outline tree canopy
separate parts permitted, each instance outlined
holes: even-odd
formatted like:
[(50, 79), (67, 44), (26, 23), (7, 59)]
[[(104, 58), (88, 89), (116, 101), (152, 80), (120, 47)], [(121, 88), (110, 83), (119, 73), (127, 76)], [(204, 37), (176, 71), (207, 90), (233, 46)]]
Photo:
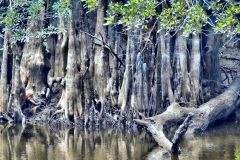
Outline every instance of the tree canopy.
[[(108, 8), (106, 20), (106, 25), (123, 25), (128, 30), (134, 27), (145, 27), (146, 29), (148, 23), (154, 20), (159, 22), (161, 29), (168, 31), (174, 31), (183, 30), (184, 35), (187, 36), (191, 33), (201, 32), (203, 26), (211, 26), (214, 30), (215, 33), (225, 33), (229, 36), (234, 36), (240, 33), (240, 2), (235, 0), (224, 1), (222, 0), (213, 1), (209, 0), (169, 0), (165, 1), (155, 0), (128, 0), (126, 1), (113, 1), (108, 4)], [(8, 5), (1, 5), (0, 11), (1, 13), (0, 24), (7, 27), (13, 31), (15, 40), (27, 41), (29, 35), (26, 29), (26, 20), (36, 18), (39, 16), (41, 8), (44, 4), (44, 0), (16, 0), (14, 1), (9, 1)], [(63, 16), (65, 20), (69, 20), (71, 13), (72, 6), (71, 5), (70, 0), (60, 0), (55, 2), (50, 6), (48, 14), (44, 18)], [(83, 0), (85, 6), (90, 12), (94, 10), (98, 4), (98, 0)], [(59, 29), (58, 27), (48, 26), (49, 27), (38, 34), (41, 36), (46, 37), (47, 35), (54, 34)]]

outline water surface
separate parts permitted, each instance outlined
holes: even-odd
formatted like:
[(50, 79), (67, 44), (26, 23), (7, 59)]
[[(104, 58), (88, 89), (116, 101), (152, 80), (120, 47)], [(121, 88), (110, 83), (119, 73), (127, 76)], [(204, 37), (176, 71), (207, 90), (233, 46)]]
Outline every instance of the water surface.
[[(157, 147), (151, 136), (144, 131), (133, 132), (131, 131), (114, 131), (110, 129), (104, 129), (92, 131), (73, 129), (56, 130), (41, 126), (28, 126), (24, 127), (18, 126), (0, 126), (0, 160), (130, 160), (153, 159), (158, 159), (162, 156), (158, 154), (163, 154), (161, 148)], [(183, 141), (181, 145), (182, 150), (182, 154), (177, 157), (168, 156), (164, 159), (178, 160), (240, 160), (240, 124), (236, 122), (231, 121), (215, 127), (211, 129), (205, 134), (187, 141)]]

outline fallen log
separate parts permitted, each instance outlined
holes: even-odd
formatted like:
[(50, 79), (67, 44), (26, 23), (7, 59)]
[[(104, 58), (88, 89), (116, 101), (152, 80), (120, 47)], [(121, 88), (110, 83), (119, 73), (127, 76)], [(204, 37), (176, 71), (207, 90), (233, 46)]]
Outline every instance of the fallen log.
[[(223, 120), (227, 118), (239, 107), (240, 103), (240, 77), (236, 77), (228, 89), (218, 96), (203, 104), (199, 108), (189, 107), (182, 107), (177, 103), (173, 103), (168, 107), (166, 111), (159, 115), (147, 118), (134, 120), (139, 124), (147, 127), (147, 129), (152, 135), (158, 144), (162, 147), (169, 152), (174, 154), (180, 150), (179, 145), (181, 139), (185, 133), (185, 138), (191, 138), (196, 135), (206, 130), (209, 126), (213, 124), (219, 120)], [(172, 129), (174, 126), (176, 131), (177, 126), (180, 126), (175, 133), (176, 137), (172, 136)], [(181, 128), (181, 124), (186, 127)], [(178, 137), (178, 132), (181, 133)], [(169, 140), (173, 137), (172, 141)]]

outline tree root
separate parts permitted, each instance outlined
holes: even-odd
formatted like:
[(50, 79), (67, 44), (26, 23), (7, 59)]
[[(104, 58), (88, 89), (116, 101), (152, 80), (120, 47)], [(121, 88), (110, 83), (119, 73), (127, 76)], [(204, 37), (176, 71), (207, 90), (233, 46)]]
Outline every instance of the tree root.
[(48, 122), (49, 126), (53, 120), (54, 119), (56, 115), (60, 114), (64, 114), (65, 110), (63, 107), (62, 109), (58, 110), (54, 113), (53, 114), (50, 118)]
[(9, 114), (6, 113), (4, 113), (0, 115), (0, 123), (5, 122), (3, 121), (10, 123), (14, 122), (14, 119), (7, 115)]

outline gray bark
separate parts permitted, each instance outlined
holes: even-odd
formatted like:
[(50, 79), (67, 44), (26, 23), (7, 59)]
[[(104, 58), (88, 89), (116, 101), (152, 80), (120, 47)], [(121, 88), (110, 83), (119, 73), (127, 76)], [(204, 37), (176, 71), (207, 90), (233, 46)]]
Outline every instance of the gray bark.
[(8, 96), (8, 84), (7, 80), (8, 70), (8, 57), (9, 51), (8, 53), (9, 45), (8, 47), (9, 39), (9, 34), (10, 34), (8, 30), (6, 30), (4, 36), (5, 37), (3, 47), (3, 54), (1, 67), (1, 71), (0, 88), (1, 88), (0, 95), (0, 112), (4, 113), (5, 112), (7, 111)]

